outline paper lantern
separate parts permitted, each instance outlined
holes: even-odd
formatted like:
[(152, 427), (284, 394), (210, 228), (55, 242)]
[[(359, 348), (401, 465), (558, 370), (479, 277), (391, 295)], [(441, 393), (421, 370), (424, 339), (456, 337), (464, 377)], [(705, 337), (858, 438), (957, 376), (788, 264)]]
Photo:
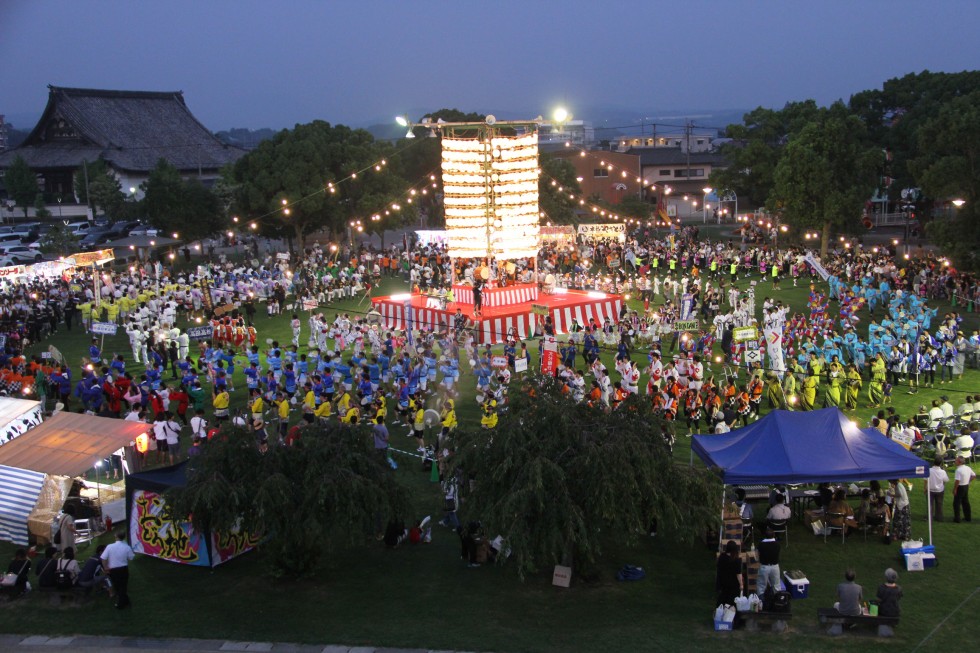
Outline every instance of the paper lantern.
[(442, 141), (442, 169), (448, 250), (452, 257), (491, 257), (499, 259), (513, 259), (536, 256), (537, 250), (539, 212), (538, 203), (538, 153), (536, 133), (513, 137), (497, 135), (491, 130), (482, 130), (477, 138), (444, 137)]

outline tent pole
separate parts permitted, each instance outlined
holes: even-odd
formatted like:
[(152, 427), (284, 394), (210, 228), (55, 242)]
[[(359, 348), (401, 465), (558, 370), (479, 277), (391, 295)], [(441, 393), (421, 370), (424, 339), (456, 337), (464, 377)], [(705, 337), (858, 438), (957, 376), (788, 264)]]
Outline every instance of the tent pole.
[(927, 504), (927, 514), (929, 545), (933, 545), (932, 522), (931, 499), (931, 495), (929, 487), (929, 476), (924, 479), (926, 492)]
[(722, 487), (721, 502), (721, 525), (719, 529), (719, 551), (722, 551), (724, 530), (724, 514), (725, 492), (725, 488), (724, 483)]

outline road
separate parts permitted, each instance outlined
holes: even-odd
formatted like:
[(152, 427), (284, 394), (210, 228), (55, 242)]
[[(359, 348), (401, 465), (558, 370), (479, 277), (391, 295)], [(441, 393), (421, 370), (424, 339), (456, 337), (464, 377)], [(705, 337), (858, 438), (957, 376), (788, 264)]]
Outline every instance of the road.
[(0, 635), (0, 650), (4, 653), (168, 653), (238, 652), (283, 653), (453, 653), (448, 651), (435, 652), (422, 649), (408, 649), (342, 646), (338, 645), (304, 645), (285, 643), (255, 642), (244, 642), (221, 640), (133, 638), (119, 637), (12, 635)]

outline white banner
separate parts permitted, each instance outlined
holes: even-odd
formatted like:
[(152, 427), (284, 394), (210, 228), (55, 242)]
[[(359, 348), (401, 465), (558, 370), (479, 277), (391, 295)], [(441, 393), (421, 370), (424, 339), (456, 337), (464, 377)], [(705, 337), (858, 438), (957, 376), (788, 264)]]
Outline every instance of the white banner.
[(611, 224), (582, 224), (578, 225), (578, 235), (590, 239), (614, 238), (624, 243), (626, 239), (626, 228), (624, 224)]
[(825, 282), (829, 277), (829, 273), (819, 261), (818, 262), (812, 253), (808, 253), (804, 260), (813, 267)]
[(782, 339), (782, 333), (780, 328), (769, 327), (764, 329), (764, 333), (767, 345), (767, 351), (769, 359), (769, 369), (776, 371), (779, 376), (782, 377), (785, 367), (783, 356)]

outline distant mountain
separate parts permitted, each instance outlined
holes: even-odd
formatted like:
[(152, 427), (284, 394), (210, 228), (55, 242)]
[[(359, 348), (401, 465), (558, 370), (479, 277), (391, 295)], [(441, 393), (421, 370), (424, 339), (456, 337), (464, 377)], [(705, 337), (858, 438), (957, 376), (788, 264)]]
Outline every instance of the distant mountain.
[[(683, 134), (685, 122), (689, 120), (693, 124), (696, 134), (708, 131), (722, 133), (729, 124), (741, 122), (744, 115), (749, 110), (739, 109), (704, 110), (639, 110), (598, 106), (579, 109), (573, 117), (593, 124), (597, 141), (610, 140), (622, 135), (639, 135), (642, 129), (643, 134), (652, 135), (655, 128), (658, 135)], [(226, 143), (247, 149), (253, 149), (263, 140), (270, 138), (278, 131), (270, 128), (251, 129), (243, 128), (233, 128), (216, 132), (216, 137)], [(359, 124), (348, 125), (354, 128), (363, 128), (372, 134), (376, 139), (393, 141), (405, 137), (406, 129), (397, 125), (394, 121), (382, 122), (379, 118)], [(499, 111), (494, 114), (499, 120), (516, 120), (529, 118), (528, 112), (512, 111)], [(417, 109), (406, 114), (410, 120), (416, 120), (426, 114), (439, 108), (429, 109)]]
[(215, 136), (224, 143), (248, 150), (254, 149), (261, 142), (273, 137), (279, 130), (275, 130), (270, 128), (262, 128), (254, 130), (246, 128), (232, 128), (232, 129), (216, 132)]
[[(651, 136), (655, 126), (657, 134), (683, 134), (685, 121), (690, 121), (697, 132), (702, 133), (706, 131), (721, 132), (730, 124), (741, 123), (747, 109), (718, 109), (714, 110), (698, 109), (683, 110), (665, 109), (635, 109), (606, 106), (578, 107), (573, 118), (588, 121), (594, 126), (596, 140), (610, 140), (622, 135), (639, 135), (641, 131)], [(375, 121), (360, 125), (379, 139), (392, 140), (404, 137), (405, 129), (394, 124)], [(533, 116), (528, 112), (503, 110), (493, 112), (499, 120), (526, 119)], [(420, 109), (407, 115), (414, 120), (431, 110)], [(466, 112), (471, 108), (460, 107)]]

